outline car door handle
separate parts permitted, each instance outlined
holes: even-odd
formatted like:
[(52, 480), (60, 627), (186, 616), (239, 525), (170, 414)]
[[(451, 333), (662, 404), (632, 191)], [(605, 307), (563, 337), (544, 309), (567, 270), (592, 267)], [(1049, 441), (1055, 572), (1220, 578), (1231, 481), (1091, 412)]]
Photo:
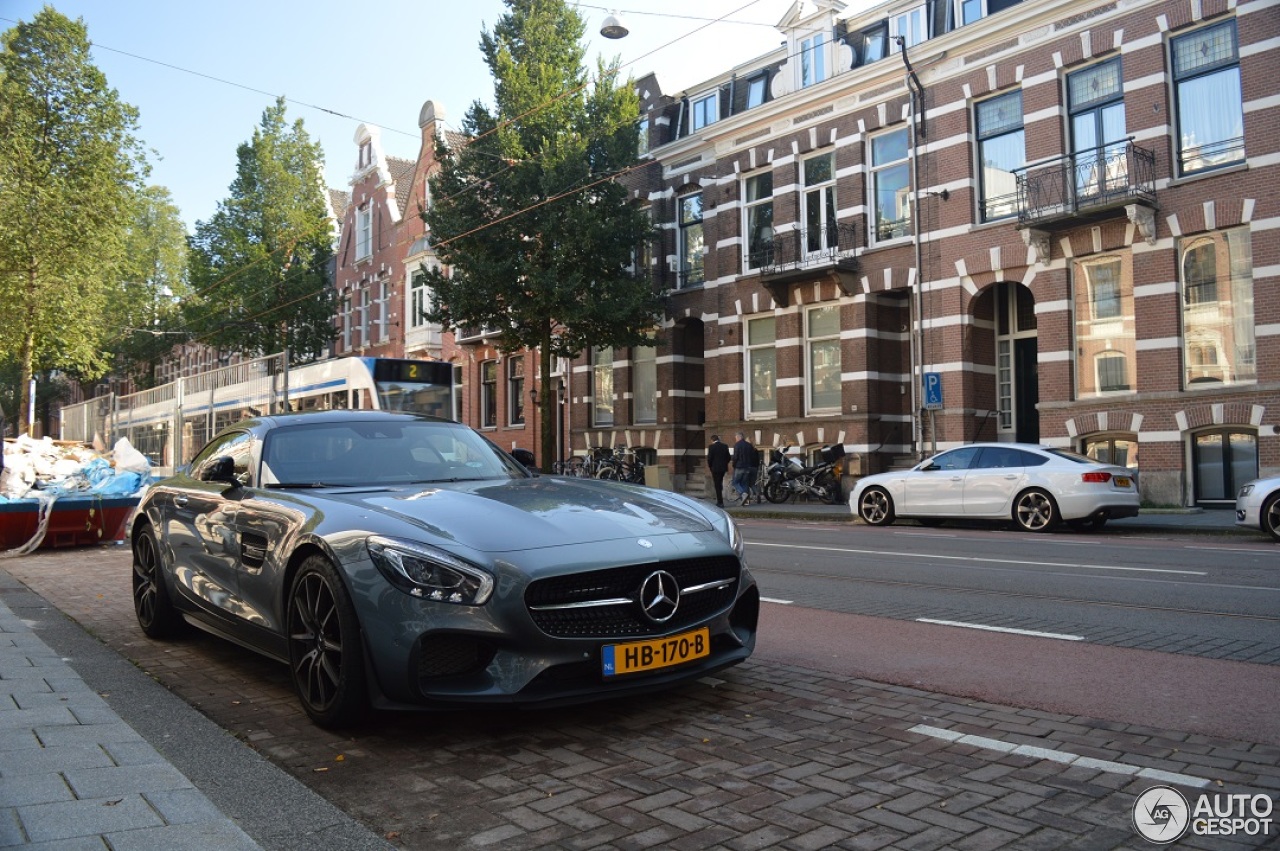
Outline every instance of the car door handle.
[(178, 507), (184, 507), (189, 503), (189, 498), (185, 496), (176, 496), (174, 499), (174, 504)]
[(956, 482), (962, 481), (963, 477), (961, 476), (953, 476), (952, 478), (951, 476), (951, 481)]
[(1015, 480), (1020, 477), (1015, 474), (1007, 474), (1003, 477), (1007, 480)]

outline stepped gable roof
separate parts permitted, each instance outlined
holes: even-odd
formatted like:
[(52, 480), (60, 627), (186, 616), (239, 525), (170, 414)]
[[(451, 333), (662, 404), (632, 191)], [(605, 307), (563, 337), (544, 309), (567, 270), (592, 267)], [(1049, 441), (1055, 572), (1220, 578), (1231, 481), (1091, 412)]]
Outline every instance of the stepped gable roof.
[(385, 160), (396, 189), (395, 194), (399, 210), (403, 216), (407, 205), (414, 174), (416, 167), (416, 162), (412, 160), (388, 156)]

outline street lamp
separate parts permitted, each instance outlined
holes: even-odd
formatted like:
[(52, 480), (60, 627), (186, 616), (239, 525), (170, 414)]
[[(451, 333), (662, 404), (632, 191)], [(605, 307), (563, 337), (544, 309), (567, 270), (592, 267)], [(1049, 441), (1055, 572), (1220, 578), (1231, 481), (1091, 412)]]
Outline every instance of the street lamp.
[(615, 10), (604, 18), (600, 33), (604, 37), (610, 39), (619, 39), (623, 38), (629, 34), (629, 30), (623, 23)]

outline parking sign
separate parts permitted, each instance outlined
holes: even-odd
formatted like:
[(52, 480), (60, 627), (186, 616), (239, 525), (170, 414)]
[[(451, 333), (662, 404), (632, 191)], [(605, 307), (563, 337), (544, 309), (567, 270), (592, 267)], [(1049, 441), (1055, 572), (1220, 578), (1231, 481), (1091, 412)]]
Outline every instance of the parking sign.
[(925, 410), (939, 410), (943, 408), (943, 390), (941, 372), (925, 372), (923, 375)]

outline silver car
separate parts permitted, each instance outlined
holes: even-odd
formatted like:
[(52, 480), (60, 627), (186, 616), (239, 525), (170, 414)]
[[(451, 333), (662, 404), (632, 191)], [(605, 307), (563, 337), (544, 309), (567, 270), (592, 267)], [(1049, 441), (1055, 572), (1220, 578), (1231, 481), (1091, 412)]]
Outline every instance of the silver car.
[(1236, 501), (1236, 524), (1268, 533), (1275, 541), (1280, 541), (1280, 475), (1251, 481), (1242, 486)]
[(1019, 529), (1035, 532), (1049, 531), (1063, 521), (1078, 529), (1100, 529), (1109, 519), (1138, 516), (1140, 501), (1135, 472), (1125, 467), (1103, 464), (1073, 452), (1032, 444), (1004, 443), (978, 443), (942, 452), (908, 470), (867, 476), (857, 482), (850, 495), (851, 511), (869, 525), (887, 525), (899, 517), (913, 518), (932, 526), (949, 519), (1012, 520)]
[(477, 432), (456, 423), (385, 412), (339, 411), (252, 419), (219, 433), (194, 459), (189, 471), (162, 481), (146, 494), (131, 526), (134, 610), (145, 634), (163, 639), (192, 624), (288, 664), (301, 704), (317, 725), (340, 726), (358, 719), (369, 701), (383, 708), (451, 708), (469, 704), (560, 704), (648, 691), (697, 678), (749, 658), (755, 644), (760, 595), (743, 559), (743, 542), (732, 519), (720, 510), (673, 493), (610, 482), (533, 475)]

